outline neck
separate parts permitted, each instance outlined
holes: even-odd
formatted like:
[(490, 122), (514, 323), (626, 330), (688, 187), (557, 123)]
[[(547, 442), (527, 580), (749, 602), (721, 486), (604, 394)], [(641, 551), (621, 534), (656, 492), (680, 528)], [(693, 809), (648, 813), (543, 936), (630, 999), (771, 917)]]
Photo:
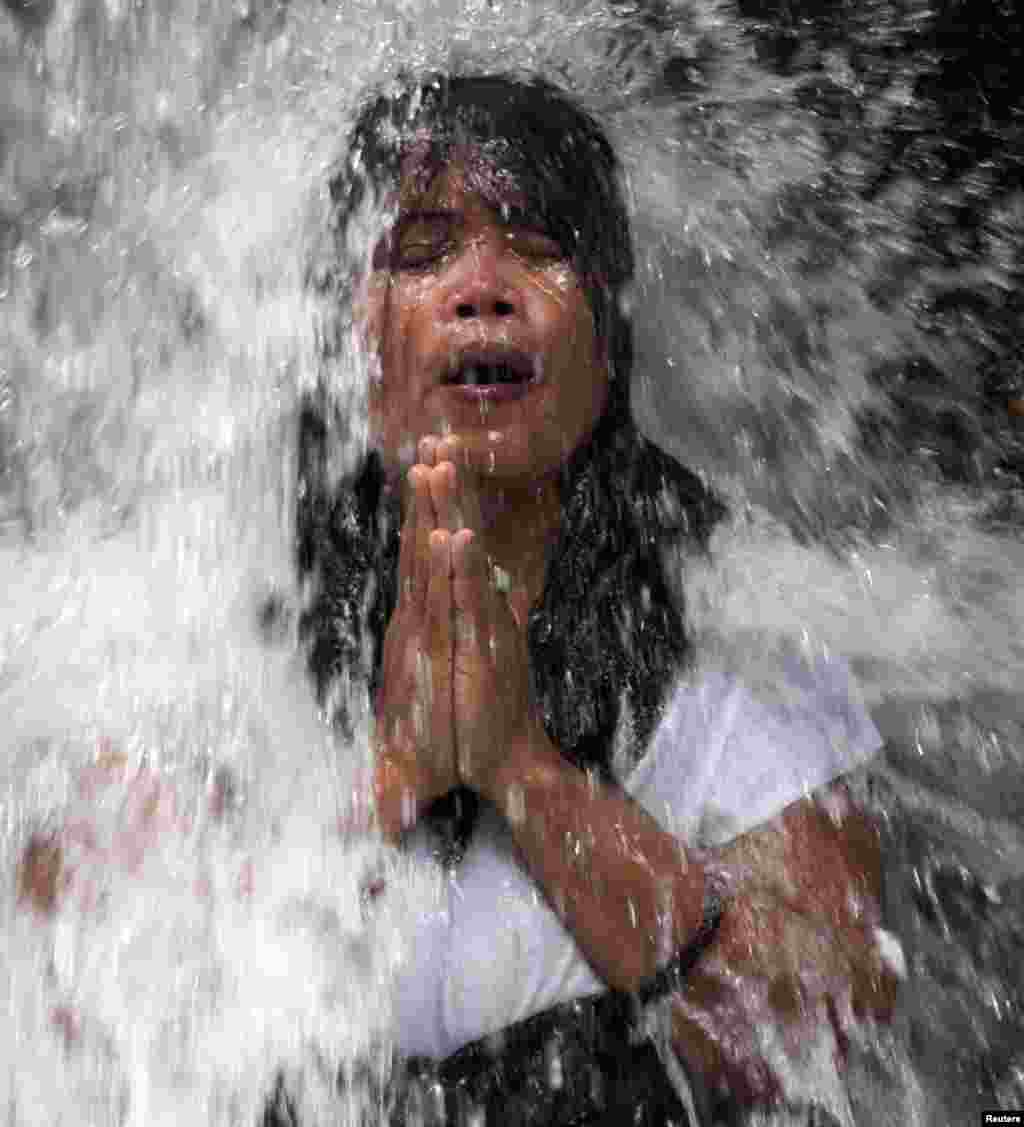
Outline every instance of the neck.
[(472, 479), (467, 488), (475, 494), (479, 504), (467, 506), (476, 510), (475, 530), (487, 555), (510, 576), (513, 587), (532, 605), (540, 596), (543, 586), (548, 551), (557, 538), (562, 519), (559, 480), (551, 477), (524, 485), (510, 485), (485, 479)]

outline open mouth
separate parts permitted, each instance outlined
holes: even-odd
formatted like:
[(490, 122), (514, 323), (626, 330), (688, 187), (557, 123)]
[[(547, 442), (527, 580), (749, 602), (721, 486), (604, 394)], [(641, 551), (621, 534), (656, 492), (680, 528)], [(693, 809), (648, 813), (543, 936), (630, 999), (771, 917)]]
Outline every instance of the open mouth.
[(459, 356), (444, 374), (443, 385), (465, 398), (509, 399), (522, 397), (539, 379), (539, 368), (527, 353), (516, 351), (493, 351), (467, 352)]
[(465, 352), (445, 372), (444, 381), (445, 385), (470, 386), (512, 385), (530, 381), (536, 375), (533, 363), (527, 353), (516, 352)]
[(533, 377), (531, 373), (525, 373), (515, 366), (505, 363), (475, 363), (460, 367), (449, 376), (445, 382), (459, 386), (484, 386), (498, 384), (511, 384), (520, 383)]

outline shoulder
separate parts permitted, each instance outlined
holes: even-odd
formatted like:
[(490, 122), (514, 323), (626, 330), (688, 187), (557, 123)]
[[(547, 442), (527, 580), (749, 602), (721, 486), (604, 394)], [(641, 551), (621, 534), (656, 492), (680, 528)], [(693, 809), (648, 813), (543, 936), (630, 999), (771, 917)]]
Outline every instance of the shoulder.
[(671, 831), (706, 845), (719, 844), (777, 815), (792, 802), (858, 767), (882, 747), (882, 739), (861, 699), (847, 662), (831, 657), (810, 662), (786, 661), (772, 687), (754, 688), (723, 672), (707, 672), (677, 683), (643, 758), (624, 780), (625, 788)]

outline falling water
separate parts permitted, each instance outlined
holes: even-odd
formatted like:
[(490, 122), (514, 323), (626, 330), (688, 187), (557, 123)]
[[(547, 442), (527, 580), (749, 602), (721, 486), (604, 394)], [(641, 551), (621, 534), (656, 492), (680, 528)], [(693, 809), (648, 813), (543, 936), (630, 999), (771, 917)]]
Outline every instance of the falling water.
[[(0, 11), (0, 785), (3, 789), (0, 1101), (11, 1124), (250, 1124), (281, 1075), (307, 1124), (372, 1121), (376, 1083), (388, 1074), (389, 980), (403, 954), (401, 921), (431, 882), (371, 839), (344, 832), (368, 757), (365, 736), (344, 744), (322, 726), (301, 668), (291, 547), (295, 403), (318, 376), (317, 307), (302, 281), (321, 244), (324, 180), (364, 92), (406, 66), (461, 66), (542, 73), (576, 90), (609, 127), (629, 174), (640, 266), (631, 301), (638, 326), (637, 410), (651, 434), (730, 497), (734, 520), (715, 537), (713, 566), (686, 568), (688, 607), (705, 665), (733, 668), (767, 693), (783, 650), (837, 650), (852, 660), (889, 748), (857, 788), (886, 829), (888, 926), (902, 941), (909, 977), (895, 1024), (854, 1044), (845, 1086), (815, 1057), (791, 1088), (848, 1121), (955, 1125), (987, 1107), (1024, 1105), (1022, 756), (1024, 397), (1020, 344), (1024, 197), (1019, 189), (1021, 108), (1008, 97), (1021, 25), (1013, 5), (995, 6), (974, 32), (989, 69), (977, 76), (957, 49), (953, 7), (878, 0), (837, 8), (752, 3), (301, 0), (6, 0)], [(19, 899), (15, 869), (31, 835), (59, 824), (81, 827), (68, 847), (75, 891), (47, 918)], [(330, 378), (359, 420), (356, 359)], [(395, 891), (386, 908), (364, 912), (365, 889), (384, 874)], [(136, 783), (110, 782), (122, 764)]]

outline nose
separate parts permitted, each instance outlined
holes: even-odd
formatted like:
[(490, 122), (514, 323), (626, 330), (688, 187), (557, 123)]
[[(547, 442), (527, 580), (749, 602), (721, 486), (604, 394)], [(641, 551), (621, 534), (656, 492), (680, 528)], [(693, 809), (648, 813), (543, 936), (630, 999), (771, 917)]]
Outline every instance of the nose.
[(468, 241), (450, 268), (449, 286), (444, 301), (444, 317), (450, 321), (499, 320), (515, 317), (520, 311), (522, 296), (509, 268), (500, 234), (489, 232)]

